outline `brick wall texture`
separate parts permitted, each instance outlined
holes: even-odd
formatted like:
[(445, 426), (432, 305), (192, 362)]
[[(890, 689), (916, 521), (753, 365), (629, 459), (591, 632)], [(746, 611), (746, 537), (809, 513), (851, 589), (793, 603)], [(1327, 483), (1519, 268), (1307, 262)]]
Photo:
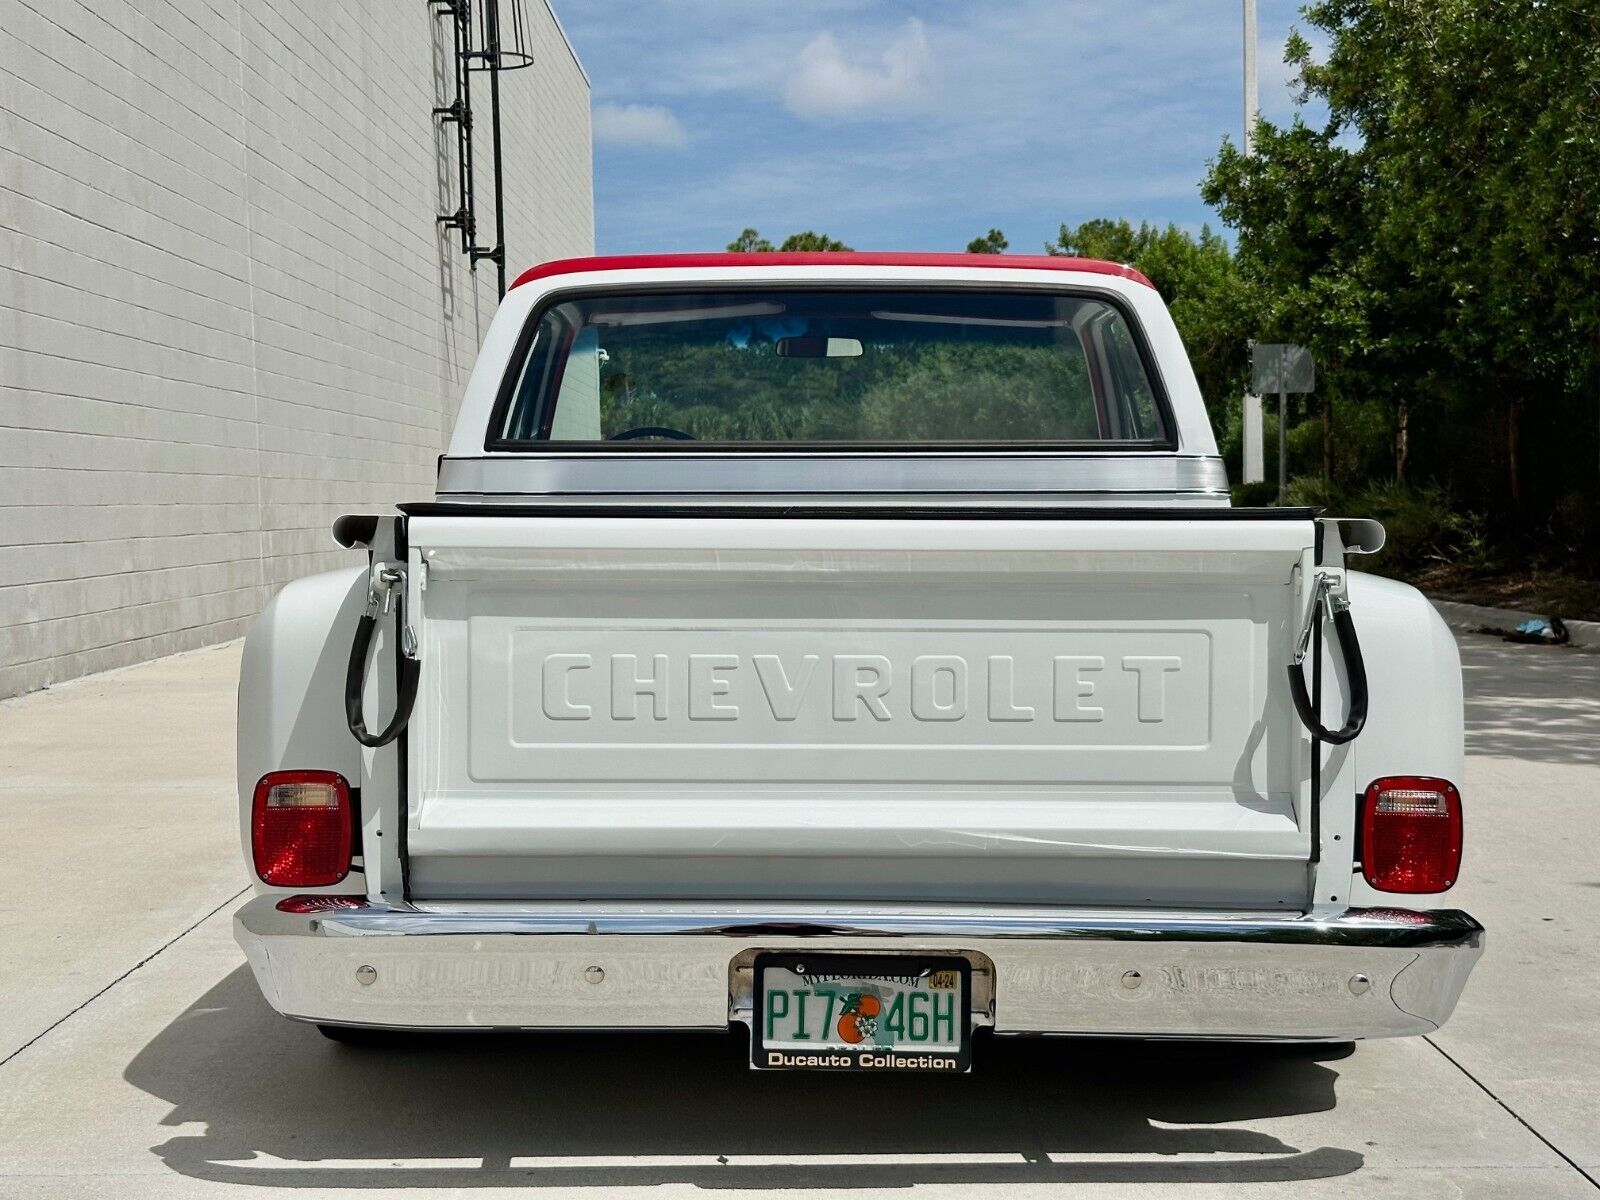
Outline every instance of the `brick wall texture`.
[[(453, 233), (436, 228), (436, 214), (455, 209), (456, 141), (429, 113), (453, 97), (451, 23), (415, 0), (0, 0), (0, 696), (236, 636), (286, 580), (353, 560), (329, 540), (332, 517), (431, 495), (436, 460), (497, 297), (492, 263), (470, 272)], [(542, 259), (592, 252), (593, 226), (588, 83), (544, 0), (525, 0), (534, 66), (502, 75), (508, 259), (512, 272)], [(487, 80), (474, 76), (480, 240), (493, 237)]]

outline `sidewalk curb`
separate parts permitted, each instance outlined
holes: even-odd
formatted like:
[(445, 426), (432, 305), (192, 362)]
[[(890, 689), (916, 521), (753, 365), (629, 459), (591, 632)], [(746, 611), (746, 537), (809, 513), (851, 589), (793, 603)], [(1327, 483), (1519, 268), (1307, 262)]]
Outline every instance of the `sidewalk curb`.
[[(1550, 615), (1521, 610), (1490, 607), (1438, 599), (1430, 596), (1429, 600), (1447, 624), (1454, 628), (1479, 633), (1486, 629), (1508, 633), (1525, 621)], [(1600, 649), (1600, 622), (1562, 619), (1570, 635), (1570, 646), (1589, 649)]]

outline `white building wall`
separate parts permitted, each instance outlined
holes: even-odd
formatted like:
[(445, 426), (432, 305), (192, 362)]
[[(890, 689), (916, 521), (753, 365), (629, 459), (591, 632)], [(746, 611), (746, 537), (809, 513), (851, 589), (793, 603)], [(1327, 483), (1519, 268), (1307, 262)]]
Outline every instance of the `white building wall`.
[[(455, 137), (429, 114), (453, 97), (450, 23), (419, 0), (0, 0), (0, 696), (234, 636), (286, 580), (346, 561), (327, 535), (332, 517), (431, 494), (435, 462), (496, 299), (493, 264), (469, 271), (453, 231), (438, 230), (435, 215), (455, 208)], [(593, 229), (588, 83), (544, 0), (526, 0), (536, 64), (502, 75), (509, 273), (542, 259), (592, 252)], [(474, 76), (480, 241), (493, 238), (487, 79)]]

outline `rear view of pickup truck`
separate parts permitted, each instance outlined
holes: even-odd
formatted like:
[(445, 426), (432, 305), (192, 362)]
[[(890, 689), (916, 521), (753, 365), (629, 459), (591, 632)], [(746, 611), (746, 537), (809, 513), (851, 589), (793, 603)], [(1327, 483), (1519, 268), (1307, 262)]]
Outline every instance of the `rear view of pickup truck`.
[(1484, 943), (1480, 925), (1445, 902), (1463, 853), (1461, 679), (1452, 638), (1419, 593), (1348, 569), (1347, 558), (1378, 548), (1381, 529), (1300, 509), (1233, 510), (1194, 377), (1159, 297), (1134, 271), (1104, 263), (983, 256), (727, 255), (568, 261), (531, 270), (509, 294), (484, 343), (432, 501), (339, 521), (335, 535), (369, 562), (289, 585), (247, 640), (239, 713), (240, 828), (259, 894), (237, 916), (238, 935), (269, 1003), (338, 1037), (363, 1028), (748, 1028), (755, 1067), (964, 1071), (975, 1032), (1334, 1041), (1428, 1032), (1447, 1018)]

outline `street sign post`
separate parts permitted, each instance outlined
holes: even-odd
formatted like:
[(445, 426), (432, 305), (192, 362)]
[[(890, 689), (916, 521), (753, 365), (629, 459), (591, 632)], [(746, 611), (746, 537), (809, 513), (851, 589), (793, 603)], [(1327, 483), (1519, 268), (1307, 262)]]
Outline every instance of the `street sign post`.
[(1315, 372), (1313, 356), (1307, 347), (1288, 343), (1252, 343), (1252, 391), (1258, 395), (1277, 393), (1279, 401), (1278, 441), (1279, 459), (1278, 499), (1282, 504), (1286, 489), (1286, 460), (1287, 394), (1307, 394), (1314, 390)]
[(1262, 396), (1247, 392), (1243, 398), (1242, 440), (1243, 444), (1242, 465), (1242, 482), (1247, 484), (1265, 481), (1264, 460), (1264, 438)]

